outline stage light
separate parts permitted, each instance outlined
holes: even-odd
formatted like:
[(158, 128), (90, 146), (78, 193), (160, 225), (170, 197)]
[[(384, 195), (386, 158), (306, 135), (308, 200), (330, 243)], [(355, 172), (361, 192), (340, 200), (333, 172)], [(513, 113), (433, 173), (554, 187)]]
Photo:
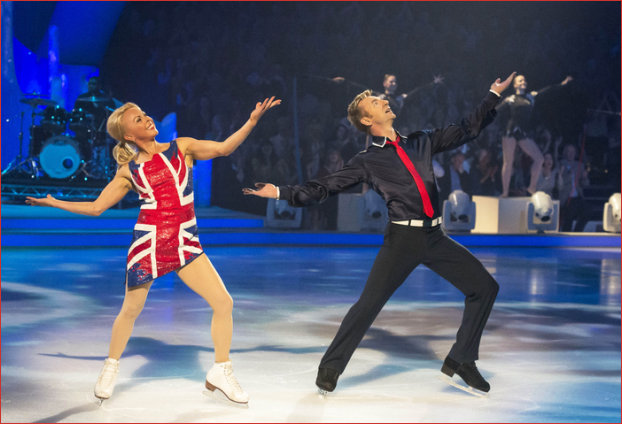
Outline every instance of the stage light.
[(603, 211), (603, 227), (604, 231), (609, 232), (621, 232), (621, 193), (616, 193), (611, 195), (607, 203), (605, 203)]
[(381, 196), (377, 194), (374, 190), (367, 190), (363, 196), (365, 213), (365, 216), (371, 219), (378, 219), (385, 218), (385, 222), (383, 222), (383, 226), (386, 225), (386, 218), (388, 214), (386, 205), (384, 201)]
[(443, 225), (447, 231), (471, 231), (475, 226), (475, 203), (471, 200), (469, 195), (460, 190), (455, 190), (449, 195), (448, 200), (443, 201)]
[(559, 221), (559, 206), (553, 202), (550, 196), (542, 191), (538, 191), (531, 196), (527, 211), (527, 230), (536, 230), (540, 233), (547, 231), (558, 231)]
[(364, 194), (360, 193), (342, 193), (338, 195), (337, 218), (337, 228), (340, 231), (353, 232), (382, 232), (386, 227), (388, 220), (388, 212), (386, 204), (380, 195), (373, 190), (369, 189)]
[(297, 208), (289, 206), (286, 200), (268, 199), (265, 225), (269, 228), (300, 228), (302, 221), (302, 208)]
[(363, 212), (361, 222), (361, 231), (381, 232), (384, 231), (388, 221), (388, 210), (384, 200), (376, 191), (369, 189), (363, 194)]

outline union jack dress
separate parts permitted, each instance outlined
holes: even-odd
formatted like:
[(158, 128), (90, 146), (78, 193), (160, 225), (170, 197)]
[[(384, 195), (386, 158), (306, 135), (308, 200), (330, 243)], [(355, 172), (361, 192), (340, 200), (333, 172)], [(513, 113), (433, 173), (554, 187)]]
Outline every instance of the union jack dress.
[(198, 257), (203, 252), (198, 236), (198, 231), (193, 202), (192, 168), (187, 165), (174, 139), (167, 150), (154, 155), (151, 160), (138, 164), (133, 161), (129, 163), (130, 173), (141, 203), (139, 216), (133, 232), (133, 239), (128, 252), (126, 275), (126, 284), (130, 287), (141, 285), (182, 267)]

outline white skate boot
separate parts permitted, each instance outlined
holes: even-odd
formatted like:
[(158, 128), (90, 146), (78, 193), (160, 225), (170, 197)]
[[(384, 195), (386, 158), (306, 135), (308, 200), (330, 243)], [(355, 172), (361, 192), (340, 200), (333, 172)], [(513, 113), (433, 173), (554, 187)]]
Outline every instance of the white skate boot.
[(213, 392), (217, 389), (221, 391), (230, 401), (241, 404), (247, 404), (250, 396), (242, 389), (236, 378), (233, 374), (233, 370), (231, 361), (226, 361), (228, 362), (215, 363), (211, 369), (207, 372), (205, 385), (207, 389)]
[(107, 358), (96, 383), (94, 391), (95, 396), (102, 401), (111, 397), (113, 392), (119, 370), (119, 361), (111, 358)]

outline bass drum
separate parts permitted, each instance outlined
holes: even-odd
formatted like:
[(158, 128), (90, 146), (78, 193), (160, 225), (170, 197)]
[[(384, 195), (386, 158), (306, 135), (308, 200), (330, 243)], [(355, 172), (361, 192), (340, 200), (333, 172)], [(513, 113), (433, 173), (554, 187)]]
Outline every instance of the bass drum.
[(78, 142), (69, 137), (60, 135), (49, 138), (44, 143), (39, 158), (41, 167), (46, 174), (52, 178), (61, 179), (72, 176), (78, 169), (82, 161)]

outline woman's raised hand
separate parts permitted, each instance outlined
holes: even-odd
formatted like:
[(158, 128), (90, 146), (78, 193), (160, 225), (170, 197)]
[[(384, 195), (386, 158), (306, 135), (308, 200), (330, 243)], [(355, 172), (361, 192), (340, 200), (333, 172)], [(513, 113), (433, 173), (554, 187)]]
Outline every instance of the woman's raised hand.
[(273, 107), (277, 106), (281, 104), (280, 98), (275, 100), (275, 96), (265, 99), (263, 102), (257, 102), (255, 109), (251, 112), (250, 119), (255, 125), (259, 120), (265, 113), (267, 111)]

